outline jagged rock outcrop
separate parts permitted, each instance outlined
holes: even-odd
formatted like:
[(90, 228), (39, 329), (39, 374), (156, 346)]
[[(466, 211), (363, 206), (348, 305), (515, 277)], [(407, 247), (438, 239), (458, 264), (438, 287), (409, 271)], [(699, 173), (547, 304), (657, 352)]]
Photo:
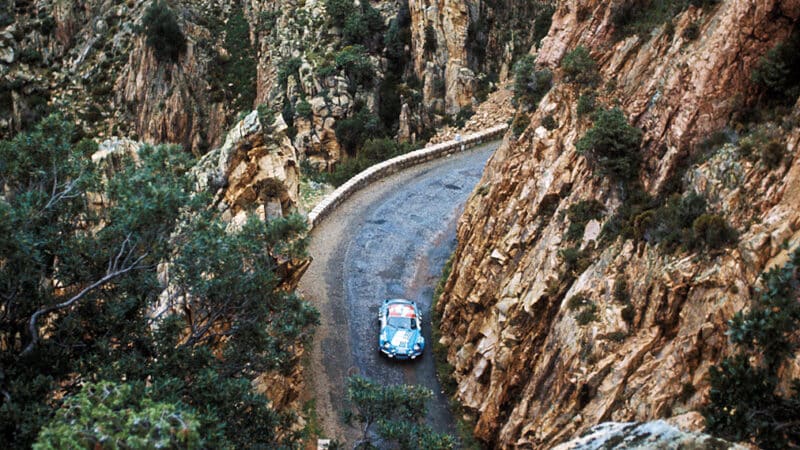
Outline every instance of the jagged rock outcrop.
[[(665, 25), (649, 34), (614, 41), (613, 4), (596, 1), (560, 2), (549, 34), (538, 53), (538, 63), (557, 70), (562, 57), (580, 43), (590, 49), (604, 77), (597, 92), (602, 104), (620, 104), (630, 122), (644, 130), (640, 178), (645, 190), (654, 196), (676, 177), (684, 191), (704, 194), (709, 210), (722, 214), (739, 232), (738, 244), (718, 252), (669, 252), (640, 240), (601, 237), (602, 226), (629, 200), (620, 185), (594, 173), (586, 158), (576, 152), (575, 143), (591, 125), (591, 119), (577, 115), (578, 86), (559, 82), (540, 104), (525, 131), (511, 131), (490, 162), (459, 223), (452, 273), (439, 304), (443, 337), (458, 385), (456, 398), (476, 416), (475, 436), (498, 447), (548, 448), (605, 421), (647, 421), (698, 409), (707, 401), (709, 367), (731, 352), (725, 333), (729, 317), (747, 305), (761, 271), (785, 257), (784, 243), (797, 244), (800, 238), (798, 139), (798, 107), (771, 136), (787, 148), (787, 160), (772, 169), (748, 160), (736, 146), (724, 147), (705, 163), (685, 164), (701, 141), (736, 118), (737, 111), (754, 102), (757, 91), (749, 76), (759, 57), (788, 36), (800, 16), (800, 1), (724, 2), (701, 9), (691, 6), (675, 18), (672, 32)], [(570, 205), (594, 198), (606, 207), (601, 219), (589, 221), (581, 238), (571, 244), (565, 236), (569, 223), (566, 212)], [(593, 305), (592, 313), (579, 321), (571, 298), (582, 297)], [(570, 248), (582, 259), (569, 268), (562, 251)], [(698, 27), (699, 39), (689, 40), (682, 31), (690, 26)], [(547, 115), (557, 124), (549, 130), (540, 124)], [(615, 293), (617, 283), (625, 287), (622, 295)]]
[(690, 448), (695, 449), (714, 449), (723, 450), (728, 449), (745, 450), (749, 448), (703, 434), (682, 431), (662, 421), (643, 423), (627, 423), (607, 422), (591, 428), (585, 435), (554, 447), (554, 450), (594, 450), (604, 448), (612, 448), (621, 450), (646, 449), (673, 450)]

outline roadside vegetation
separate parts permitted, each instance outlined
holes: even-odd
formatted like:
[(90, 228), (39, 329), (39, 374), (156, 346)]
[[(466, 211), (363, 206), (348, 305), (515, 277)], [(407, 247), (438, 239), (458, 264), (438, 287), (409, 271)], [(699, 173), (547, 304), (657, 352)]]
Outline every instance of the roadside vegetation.
[[(230, 448), (292, 446), (301, 437), (289, 430), (294, 421), (292, 414), (274, 409), (266, 397), (253, 391), (252, 381), (263, 371), (290, 375), (297, 365), (295, 347), (307, 343), (318, 317), (316, 310), (293, 293), (281, 290), (276, 260), (305, 257), (305, 219), (296, 215), (264, 223), (251, 216), (238, 231), (226, 231), (226, 224), (207, 209), (210, 199), (195, 191), (189, 170), (195, 161), (185, 152), (170, 146), (144, 147), (135, 158), (113, 156), (97, 165), (89, 158), (98, 148), (92, 141), (80, 140), (72, 123), (54, 115), (12, 140), (0, 142), (0, 183), (4, 188), (0, 203), (0, 438), (9, 448), (62, 448), (76, 445), (92, 447), (104, 442), (152, 448), (157, 446)], [(164, 297), (164, 263), (169, 261), (170, 297)]]
[(345, 421), (354, 426), (359, 426), (361, 431), (361, 439), (353, 444), (353, 449), (373, 449), (379, 443), (384, 445), (391, 444), (402, 450), (424, 449), (437, 450), (449, 450), (455, 448), (456, 442), (452, 436), (435, 432), (424, 423), (427, 412), (427, 402), (433, 397), (433, 392), (425, 387), (412, 385), (383, 385), (359, 376), (354, 376), (347, 379), (347, 395), (352, 409), (345, 412)]

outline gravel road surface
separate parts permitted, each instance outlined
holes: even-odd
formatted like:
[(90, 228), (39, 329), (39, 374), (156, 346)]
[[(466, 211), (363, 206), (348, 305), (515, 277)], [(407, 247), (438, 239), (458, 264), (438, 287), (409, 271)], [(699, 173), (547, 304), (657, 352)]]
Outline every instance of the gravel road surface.
[[(446, 260), (455, 248), (455, 225), (464, 204), (481, 176), (485, 163), (500, 142), (493, 142), (467, 151), (415, 167), (375, 183), (347, 200), (312, 232), (309, 253), (315, 259), (300, 282), (299, 291), (321, 311), (321, 324), (317, 329), (306, 375), (315, 397), (319, 424), (326, 437), (353, 442), (358, 431), (341, 423), (341, 413), (345, 407), (345, 381), (348, 375), (359, 374), (385, 384), (419, 384), (431, 389), (437, 394), (429, 405), (428, 423), (436, 430), (453, 433), (454, 427), (447, 401), (436, 380), (430, 338), (430, 308), (433, 290)], [(393, 361), (379, 355), (377, 344), (378, 334), (377, 312), (379, 305), (385, 298), (399, 298), (415, 300), (423, 312), (423, 332), (426, 339), (426, 349), (422, 358), (415, 361)]]

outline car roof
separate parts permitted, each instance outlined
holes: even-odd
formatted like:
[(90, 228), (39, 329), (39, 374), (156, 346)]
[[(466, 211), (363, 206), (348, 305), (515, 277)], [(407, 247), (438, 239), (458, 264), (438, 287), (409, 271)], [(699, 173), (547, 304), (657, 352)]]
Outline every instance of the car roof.
[(397, 298), (398, 299), (386, 299), (383, 303), (390, 304), (395, 304), (399, 303), (406, 304), (415, 305), (415, 302), (413, 302), (409, 300)]

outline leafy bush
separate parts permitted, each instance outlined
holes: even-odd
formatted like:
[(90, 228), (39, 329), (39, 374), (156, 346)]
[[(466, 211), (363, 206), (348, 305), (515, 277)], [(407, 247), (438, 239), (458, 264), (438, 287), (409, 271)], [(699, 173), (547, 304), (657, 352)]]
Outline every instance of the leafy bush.
[(576, 314), (575, 318), (579, 325), (584, 326), (590, 323), (598, 320), (597, 313), (598, 309), (595, 303), (590, 301), (582, 307), (580, 311)]
[(661, 244), (664, 249), (669, 252), (673, 251), (680, 246), (687, 249), (692, 247), (694, 239), (692, 228), (694, 221), (707, 211), (705, 198), (695, 193), (691, 193), (683, 197), (676, 194), (669, 197), (664, 204), (657, 208), (646, 211), (638, 215), (634, 220), (635, 236), (652, 244)]
[(163, 0), (155, 0), (147, 9), (143, 17), (143, 23), (146, 40), (147, 45), (154, 49), (156, 57), (161, 61), (176, 61), (179, 57), (186, 49), (186, 39), (178, 24), (175, 14)]
[(456, 114), (454, 124), (456, 127), (460, 128), (464, 127), (466, 123), (475, 113), (471, 106), (467, 106), (463, 108)]
[(552, 74), (547, 68), (540, 71), (535, 71), (535, 58), (530, 55), (526, 55), (517, 62), (514, 67), (514, 100), (528, 110), (534, 108), (549, 90), (552, 86)]
[(576, 143), (577, 150), (599, 169), (599, 173), (619, 181), (630, 181), (637, 176), (641, 157), (639, 153), (639, 148), (642, 137), (642, 130), (629, 125), (622, 111), (616, 107), (610, 110), (603, 110), (598, 113), (594, 126)]
[(309, 102), (302, 98), (295, 106), (295, 111), (298, 116), (308, 119), (312, 119), (313, 113), (312, 108)]
[(800, 327), (800, 304), (797, 300), (799, 280), (797, 268), (800, 264), (800, 250), (795, 250), (790, 259), (783, 267), (774, 267), (762, 276), (763, 288), (747, 312), (739, 311), (728, 323), (730, 341), (739, 348), (737, 354), (710, 368), (709, 375), (711, 384), (710, 402), (704, 410), (707, 430), (713, 434), (734, 441), (749, 440), (764, 449), (792, 448), (800, 444), (800, 380), (792, 380), (790, 393), (783, 394), (779, 387), (779, 370), (785, 361), (795, 359), (797, 347), (794, 337)]
[(571, 205), (567, 210), (567, 214), (570, 224), (564, 237), (568, 241), (575, 241), (582, 238), (584, 233), (586, 224), (591, 220), (601, 218), (605, 210), (605, 206), (599, 201), (593, 199), (591, 200), (582, 200)]
[(345, 418), (347, 423), (357, 422), (361, 424), (361, 438), (355, 443), (354, 448), (372, 448), (373, 431), (383, 440), (394, 442), (402, 449), (423, 448), (434, 450), (448, 450), (455, 447), (455, 441), (452, 436), (435, 432), (423, 422), (427, 412), (427, 403), (433, 395), (432, 391), (422, 386), (404, 385), (383, 385), (359, 376), (354, 376), (347, 379), (347, 397), (354, 410), (347, 411)]
[(774, 169), (780, 166), (783, 162), (786, 155), (786, 146), (776, 140), (771, 140), (762, 147), (760, 154), (761, 160), (764, 165), (770, 169)]
[(364, 142), (371, 137), (378, 137), (384, 134), (379, 121), (376, 116), (367, 109), (363, 108), (354, 115), (350, 117), (336, 121), (334, 128), (338, 142), (349, 154), (354, 155)]
[(298, 83), (299, 81), (299, 70), (302, 65), (302, 59), (298, 57), (293, 57), (281, 61), (278, 65), (277, 81), (280, 86), (285, 89), (287, 85), (289, 77), (294, 77)]
[(686, 26), (686, 28), (682, 31), (681, 36), (685, 39), (689, 41), (695, 40), (699, 37), (700, 31), (698, 24), (696, 22), (692, 22)]
[(692, 227), (694, 235), (694, 247), (703, 246), (712, 249), (718, 249), (735, 242), (738, 236), (735, 230), (731, 228), (723, 217), (713, 214), (702, 214), (694, 220)]
[(719, 0), (646, 0), (642, 1), (629, 1), (621, 2), (612, 9), (611, 20), (615, 28), (615, 37), (619, 39), (636, 34), (644, 36), (665, 23), (669, 24), (673, 17), (679, 14), (691, 5), (698, 7), (714, 6)]
[(566, 54), (561, 62), (561, 67), (564, 72), (566, 81), (579, 84), (585, 86), (594, 86), (601, 80), (597, 65), (586, 48), (582, 46), (578, 46), (572, 51)]
[(544, 117), (543, 116), (541, 123), (541, 124), (545, 129), (549, 130), (553, 130), (557, 128), (558, 128), (558, 124), (552, 115), (548, 115)]
[(591, 303), (591, 300), (581, 295), (575, 295), (568, 300), (567, 305), (568, 309), (572, 311), (578, 310), (582, 307)]
[(200, 424), (193, 412), (182, 405), (152, 401), (148, 392), (140, 388), (136, 390), (131, 384), (117, 384), (109, 382), (86, 383), (79, 393), (67, 397), (51, 422), (43, 428), (33, 448), (39, 450), (66, 448), (153, 448), (176, 449), (199, 448), (203, 445), (198, 430)]
[(527, 114), (517, 113), (514, 117), (511, 127), (513, 132), (515, 136), (519, 136), (527, 129), (530, 124), (530, 118)]
[(371, 87), (376, 75), (375, 70), (365, 48), (359, 45), (347, 46), (335, 55), (335, 62), (337, 70), (342, 70), (348, 80), (349, 88), (353, 94), (359, 88), (367, 88)]
[(620, 274), (616, 279), (613, 288), (613, 292), (614, 300), (621, 303), (625, 303), (629, 301), (629, 295), (628, 291), (627, 280)]
[(567, 276), (576, 276), (586, 270), (591, 263), (589, 251), (582, 251), (577, 247), (569, 247), (559, 251), (558, 256), (562, 259)]
[(370, 49), (376, 49), (378, 45), (382, 43), (383, 39), (377, 39), (382, 36), (384, 28), (383, 20), (380, 14), (376, 9), (372, 7), (368, 1), (362, 1), (360, 9), (355, 10), (346, 18), (342, 32), (344, 45), (362, 45)]
[(800, 94), (800, 32), (794, 32), (788, 40), (777, 45), (768, 51), (766, 55), (761, 58), (751, 74), (751, 80), (765, 88), (770, 101), (782, 104), (793, 104)]
[(325, 5), (326, 11), (333, 25), (340, 28), (344, 26), (347, 19), (355, 13), (355, 5), (353, 0), (325, 0)]
[(579, 97), (577, 105), (577, 113), (580, 117), (591, 113), (595, 111), (596, 105), (596, 95), (594, 91), (590, 91), (583, 94)]
[(632, 323), (635, 318), (635, 309), (632, 304), (627, 304), (626, 306), (622, 308), (621, 313), (621, 318), (627, 323)]

